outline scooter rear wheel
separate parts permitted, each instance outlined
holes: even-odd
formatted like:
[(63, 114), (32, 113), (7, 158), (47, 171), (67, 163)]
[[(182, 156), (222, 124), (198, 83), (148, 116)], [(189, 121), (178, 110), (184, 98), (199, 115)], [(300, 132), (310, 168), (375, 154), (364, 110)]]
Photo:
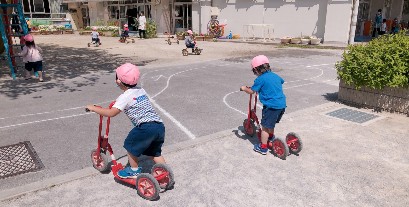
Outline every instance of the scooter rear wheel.
[(185, 49), (182, 50), (182, 55), (184, 56), (188, 56), (188, 51)]
[(300, 138), (296, 133), (292, 132), (291, 132), (287, 134), (286, 138), (286, 142), (288, 146), (289, 150), (292, 154), (297, 154), (302, 150), (303, 146), (302, 142)]
[(150, 174), (145, 173), (141, 173), (143, 174), (138, 175), (136, 179), (136, 187), (138, 195), (147, 200), (153, 201), (151, 200), (156, 200), (159, 196), (160, 189), (158, 181)]
[[(168, 190), (172, 188), (175, 182), (174, 181), (174, 177), (173, 172), (170, 167), (165, 164), (162, 164), (158, 163), (153, 166), (151, 170), (151, 173), (154, 177), (158, 177), (165, 173), (167, 173), (167, 175), (163, 178), (159, 180), (157, 180), (161, 189), (163, 189)], [(156, 179), (158, 178), (154, 178)]]
[(98, 157), (97, 150), (95, 149), (91, 151), (91, 159), (94, 168), (101, 172), (109, 172), (110, 170), (109, 159), (110, 159), (108, 155), (104, 153), (100, 153)]
[(251, 118), (250, 123), (247, 123), (248, 119), (245, 119), (243, 122), (244, 131), (246, 135), (253, 137), (256, 133), (256, 127), (253, 120)]
[(272, 151), (274, 155), (283, 160), (285, 160), (289, 152), (289, 150), (287, 144), (282, 138), (276, 137), (272, 142)]

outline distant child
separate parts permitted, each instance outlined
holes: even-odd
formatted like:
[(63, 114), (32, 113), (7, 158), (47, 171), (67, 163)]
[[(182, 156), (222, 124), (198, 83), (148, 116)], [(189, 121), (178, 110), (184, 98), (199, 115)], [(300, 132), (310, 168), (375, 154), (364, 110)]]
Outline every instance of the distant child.
[(117, 115), (122, 111), (126, 114), (133, 124), (134, 128), (129, 133), (124, 142), (124, 147), (127, 151), (130, 166), (118, 172), (118, 176), (122, 178), (136, 178), (136, 176), (142, 172), (142, 168), (138, 166), (138, 157), (143, 154), (152, 158), (155, 163), (165, 163), (165, 159), (161, 154), (161, 150), (165, 137), (165, 127), (161, 119), (152, 106), (145, 90), (137, 86), (140, 77), (140, 73), (138, 67), (127, 62), (116, 69), (116, 84), (125, 92), (116, 99), (116, 102), (111, 109), (95, 107), (94, 105), (87, 105), (88, 109), (95, 112), (100, 115), (108, 117), (113, 117)]
[(376, 15), (375, 16), (375, 23), (373, 31), (372, 37), (376, 37), (376, 33), (377, 34), (379, 35), (381, 30), (382, 21), (383, 17), (382, 16), (382, 9), (379, 9)]
[(35, 45), (33, 36), (31, 34), (27, 34), (29, 35), (24, 36), (25, 44), (22, 51), (22, 52), (18, 54), (21, 55), (25, 64), (26, 74), (25, 80), (31, 79), (31, 75), (29, 71), (34, 70), (34, 72), (38, 72), (40, 82), (43, 82), (42, 71), (42, 61), (43, 59), (41, 54), (40, 53), (42, 52), (41, 48)]
[(124, 24), (124, 28), (122, 33), (121, 36), (123, 38), (129, 37), (129, 31), (128, 24)]
[(194, 39), (193, 34), (194, 33), (190, 30), (187, 31), (188, 35), (185, 38), (185, 44), (187, 48), (192, 48), (192, 51), (193, 53), (196, 45)]
[(381, 27), (381, 32), (380, 30), (379, 35), (382, 35), (386, 34), (387, 28), (386, 19), (383, 19), (383, 21)]
[(399, 33), (400, 29), (400, 25), (397, 18), (395, 18), (392, 24), (391, 32), (392, 34), (396, 34)]
[(93, 32), (92, 30), (91, 34), (92, 38), (92, 42), (96, 42), (94, 43), (98, 44), (100, 43), (99, 34), (97, 31), (97, 28), (96, 27), (92, 27)]
[(28, 32), (31, 32), (31, 22), (29, 18), (26, 18), (26, 21)]
[[(253, 73), (258, 77), (254, 80), (254, 84), (251, 88), (246, 86), (242, 86), (241, 90), (249, 94), (254, 94), (256, 91), (259, 95), (259, 101), (263, 104), (261, 124), (262, 128), (261, 135), (261, 143), (254, 145), (254, 151), (258, 152), (266, 156), (268, 150), (267, 147), (267, 142), (272, 140), (274, 137), (274, 132), (275, 124), (280, 121), (285, 111), (286, 105), (286, 96), (284, 95), (282, 85), (285, 81), (279, 76), (271, 71), (268, 58), (262, 54), (258, 56), (254, 57), (251, 63)], [(270, 134), (273, 135), (269, 138)]]

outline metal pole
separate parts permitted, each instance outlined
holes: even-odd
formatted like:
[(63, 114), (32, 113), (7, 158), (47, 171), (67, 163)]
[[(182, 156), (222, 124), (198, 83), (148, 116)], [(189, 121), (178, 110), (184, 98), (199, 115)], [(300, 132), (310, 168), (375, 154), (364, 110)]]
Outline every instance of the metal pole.
[(348, 44), (353, 44), (354, 42), (355, 35), (356, 29), (357, 20), (359, 4), (359, 0), (354, 0), (353, 6), (353, 10), (351, 20), (350, 30)]

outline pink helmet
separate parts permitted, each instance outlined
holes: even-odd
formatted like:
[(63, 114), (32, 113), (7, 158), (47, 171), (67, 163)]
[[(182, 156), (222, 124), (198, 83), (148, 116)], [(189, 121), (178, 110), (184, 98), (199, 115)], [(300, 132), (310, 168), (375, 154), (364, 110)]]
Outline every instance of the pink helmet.
[(95, 31), (97, 30), (97, 27), (93, 26), (95, 27), (92, 27), (92, 30)]
[(188, 30), (187, 33), (191, 35), (194, 33), (190, 30)]
[(34, 40), (33, 36), (30, 34), (28, 34), (24, 36), (24, 40), (28, 42), (33, 42)]
[(264, 64), (269, 63), (269, 61), (267, 57), (263, 55), (259, 55), (255, 57), (254, 57), (251, 62), (252, 69), (253, 68), (255, 68), (259, 66)]
[(137, 84), (140, 77), (140, 72), (137, 66), (134, 65), (130, 63), (125, 63), (117, 68), (116, 71), (117, 76), (119, 80), (123, 83), (130, 85), (135, 85)]
[(124, 27), (127, 28), (128, 26), (128, 24), (124, 24)]

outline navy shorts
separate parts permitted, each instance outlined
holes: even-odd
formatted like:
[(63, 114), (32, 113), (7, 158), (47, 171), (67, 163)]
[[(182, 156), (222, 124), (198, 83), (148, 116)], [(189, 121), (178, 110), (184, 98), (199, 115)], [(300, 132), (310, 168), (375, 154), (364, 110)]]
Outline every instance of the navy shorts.
[(161, 148), (164, 142), (165, 134), (165, 125), (161, 122), (147, 122), (133, 128), (129, 133), (127, 137), (124, 142), (124, 148), (131, 154), (137, 157), (143, 154), (143, 155), (156, 157), (161, 156)]
[(187, 48), (195, 48), (195, 44), (193, 43), (186, 45)]
[(275, 128), (275, 125), (277, 122), (278, 124), (281, 119), (285, 111), (285, 109), (275, 109), (271, 108), (263, 107), (262, 111), (262, 115), (261, 124), (264, 128), (273, 129)]
[(32, 71), (30, 70), (34, 69), (34, 72), (42, 71), (42, 61), (38, 61), (36, 62), (31, 62), (25, 63), (25, 69), (29, 71)]

